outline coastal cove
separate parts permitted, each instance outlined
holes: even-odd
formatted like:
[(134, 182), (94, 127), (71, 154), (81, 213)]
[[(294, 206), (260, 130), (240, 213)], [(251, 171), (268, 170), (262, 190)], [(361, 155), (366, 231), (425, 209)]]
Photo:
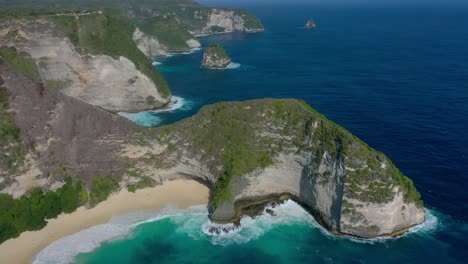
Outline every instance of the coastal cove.
[[(143, 6), (133, 5), (143, 18), (124, 11), (135, 23), (128, 32), (121, 22), (101, 13), (88, 13), (72, 18), (65, 17), (22, 21), (13, 19), (0, 21), (9, 28), (0, 32), (0, 69), (0, 135), (0, 149), (1, 216), (0, 263), (129, 263), (274, 263), (465, 263), (468, 258), (465, 241), (468, 234), (467, 193), (464, 187), (467, 178), (468, 80), (468, 36), (461, 33), (468, 28), (468, 6), (426, 7), (327, 5), (242, 3), (232, 2), (233, 11), (187, 5), (178, 9), (173, 22), (154, 20)], [(32, 36), (39, 36), (46, 44), (60, 39), (59, 51), (70, 57), (69, 62), (51, 55), (50, 44), (36, 50)], [(64, 63), (87, 68), (87, 79), (74, 70), (73, 80), (63, 81), (64, 72), (53, 70)], [(154, 39), (151, 34), (160, 33), (169, 22), (182, 38)], [(100, 22), (101, 38), (98, 42), (88, 26)], [(110, 55), (112, 41), (107, 35), (124, 39)], [(220, 28), (227, 16), (234, 16), (237, 24)], [(95, 90), (91, 96), (78, 87), (87, 83)], [(108, 69), (116, 77), (114, 83), (104, 81)], [(314, 29), (303, 28), (309, 18), (318, 24)], [(205, 10), (210, 17), (191, 24)], [(50, 28), (65, 26), (57, 35)], [(243, 32), (217, 33), (237, 28)], [(113, 87), (111, 96), (100, 96)], [(41, 21), (41, 31), (35, 28), (36, 21)], [(129, 77), (124, 75), (122, 69), (130, 69)]]

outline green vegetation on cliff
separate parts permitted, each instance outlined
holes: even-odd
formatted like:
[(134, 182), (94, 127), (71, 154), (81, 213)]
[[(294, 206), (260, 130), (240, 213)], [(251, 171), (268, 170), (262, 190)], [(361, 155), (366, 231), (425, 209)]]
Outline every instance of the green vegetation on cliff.
[(11, 115), (7, 111), (8, 107), (8, 103), (6, 91), (4, 88), (0, 88), (0, 146), (5, 146), (14, 143), (18, 143), (20, 135), (20, 130), (16, 126), (14, 121)]
[[(193, 119), (177, 124), (165, 127), (167, 137), (178, 137), (190, 143), (190, 151), (207, 167), (218, 177), (210, 207), (215, 208), (222, 202), (231, 198), (229, 187), (229, 183), (233, 177), (239, 177), (251, 172), (258, 168), (264, 168), (268, 166), (272, 163), (273, 149), (263, 142), (263, 138), (259, 137), (256, 133), (257, 116), (248, 110), (235, 103), (218, 103), (218, 104), (205, 107)], [(176, 146), (174, 152), (178, 151)]]
[(94, 178), (92, 182), (92, 186), (91, 190), (90, 201), (91, 206), (94, 206), (103, 201), (107, 199), (110, 194), (118, 188), (118, 183), (115, 179), (110, 176), (106, 176), (108, 177), (100, 178)]
[[(29, 0), (20, 0), (5, 5), (2, 11), (0, 9), (0, 19), (7, 17), (36, 16), (51, 15), (59, 13), (66, 14), (79, 13), (83, 11), (90, 12), (102, 11), (123, 23), (121, 23), (131, 34), (137, 26), (145, 33), (156, 37), (169, 52), (175, 52), (186, 51), (190, 48), (185, 41), (195, 37), (191, 34), (224, 32), (226, 29), (218, 24), (207, 29), (211, 13), (219, 12), (228, 12), (227, 19), (233, 14), (243, 19), (245, 30), (249, 31), (262, 30), (263, 26), (260, 19), (245, 9), (234, 9), (205, 7), (193, 1), (187, 0), (168, 1), (164, 0), (153, 0), (149, 1), (143, 0), (82, 0), (78, 1), (62, 0), (50, 0), (51, 4), (46, 4), (47, 0), (38, 2)], [(78, 31), (71, 30), (68, 36), (74, 42), (78, 42)], [(73, 24), (73, 19), (67, 22)], [(75, 17), (70, 15), (71, 18)]]
[(8, 239), (16, 237), (23, 231), (32, 230), (38, 230), (43, 228), (46, 224), (46, 219), (51, 219), (56, 217), (62, 213), (70, 213), (80, 206), (86, 203), (87, 195), (84, 195), (86, 191), (80, 182), (74, 182), (68, 177), (65, 184), (60, 188), (55, 191), (44, 193), (41, 188), (35, 188), (29, 194), (25, 195), (18, 199), (14, 199), (12, 196), (5, 194), (0, 194), (0, 243)]
[[(347, 196), (365, 202), (383, 203), (393, 198), (396, 190), (401, 189), (406, 201), (422, 206), (422, 201), (411, 180), (402, 174), (385, 155), (374, 150), (349, 132), (313, 109), (303, 101), (295, 100), (281, 100), (266, 99), (254, 100), (240, 103), (234, 102), (219, 103), (202, 108), (198, 114), (191, 118), (165, 128), (161, 142), (173, 141), (177, 142), (172, 153), (180, 155), (184, 152), (202, 163), (216, 178), (211, 208), (214, 209), (224, 201), (232, 199), (232, 179), (244, 176), (271, 165), (280, 153), (293, 153), (304, 157), (311, 155), (311, 168), (317, 168), (323, 163), (333, 163), (329, 166), (343, 166), (349, 168), (345, 180), (345, 192)], [(312, 177), (323, 177), (324, 180), (331, 176), (331, 172), (327, 171), (319, 173), (314, 169)]]
[[(0, 163), (0, 168), (5, 168), (8, 175), (16, 173), (21, 166), (24, 159), (24, 155), (20, 139), (20, 129), (16, 125), (13, 116), (8, 111), (8, 104), (7, 91), (4, 87), (0, 87)], [(0, 77), (0, 82), (4, 81)]]
[(190, 49), (187, 43), (187, 41), (194, 38), (185, 28), (182, 24), (178, 23), (176, 19), (171, 17), (167, 18), (159, 17), (154, 17), (146, 19), (139, 23), (139, 28), (145, 33), (151, 36), (157, 36), (158, 41), (165, 47), (170, 51), (174, 52), (181, 51), (186, 51)]
[(262, 30), (263, 28), (263, 26), (259, 18), (257, 17), (247, 10), (243, 9), (239, 9), (235, 11), (236, 14), (241, 16), (243, 18), (245, 27), (248, 29), (246, 30)]
[(17, 70), (21, 73), (34, 80), (38, 79), (38, 73), (36, 65), (34, 59), (32, 59), (30, 55), (26, 53), (22, 52), (17, 52), (16, 48), (12, 47), (8, 47), (2, 46), (0, 49), (0, 56)]
[(225, 49), (220, 45), (216, 43), (211, 43), (206, 47), (205, 52), (205, 53), (216, 57), (218, 59), (230, 59)]
[(370, 147), (364, 142), (342, 127), (329, 120), (324, 116), (313, 109), (303, 101), (299, 101), (303, 106), (319, 118), (319, 125), (314, 131), (312, 138), (313, 145), (312, 150), (316, 153), (315, 157), (320, 160), (325, 151), (330, 154), (333, 159), (345, 162), (352, 170), (348, 170), (347, 183), (345, 189), (349, 196), (357, 199), (361, 201), (380, 203), (387, 202), (394, 197), (393, 192), (393, 187), (399, 187), (404, 195), (405, 201), (410, 202), (414, 202), (417, 206), (422, 207), (423, 203), (420, 195), (417, 191), (411, 179), (403, 175), (399, 169), (382, 153), (375, 150)]

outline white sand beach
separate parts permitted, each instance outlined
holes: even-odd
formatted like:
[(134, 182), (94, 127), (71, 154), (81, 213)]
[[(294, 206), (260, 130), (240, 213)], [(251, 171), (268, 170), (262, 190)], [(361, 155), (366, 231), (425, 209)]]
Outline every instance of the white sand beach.
[(107, 223), (114, 216), (119, 215), (134, 211), (152, 210), (161, 208), (168, 204), (176, 205), (180, 208), (186, 208), (193, 205), (208, 204), (209, 191), (207, 187), (195, 181), (189, 180), (176, 180), (166, 182), (162, 185), (152, 188), (143, 189), (133, 193), (123, 190), (118, 193), (113, 195), (103, 202), (91, 209), (81, 207), (71, 214), (61, 214), (55, 219), (50, 219), (44, 229), (37, 231), (28, 231), (23, 233), (17, 238), (8, 240), (0, 245), (0, 263), (7, 263), (11, 264), (22, 263), (30, 263), (35, 255), (54, 241), (96, 225)]

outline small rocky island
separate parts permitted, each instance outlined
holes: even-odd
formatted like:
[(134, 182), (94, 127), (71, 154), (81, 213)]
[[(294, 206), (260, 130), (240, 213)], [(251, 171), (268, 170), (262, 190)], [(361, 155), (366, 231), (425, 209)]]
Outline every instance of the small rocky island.
[(316, 28), (316, 23), (312, 20), (308, 20), (305, 25), (306, 28)]
[(218, 69), (226, 69), (231, 62), (231, 58), (228, 55), (223, 47), (218, 44), (214, 43), (212, 43), (208, 45), (208, 46), (205, 50), (205, 52), (203, 56), (202, 65), (203, 68)]

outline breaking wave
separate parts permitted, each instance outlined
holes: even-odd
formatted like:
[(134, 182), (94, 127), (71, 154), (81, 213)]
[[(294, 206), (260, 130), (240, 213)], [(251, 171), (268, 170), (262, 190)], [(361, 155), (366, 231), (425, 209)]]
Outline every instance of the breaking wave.
[(165, 108), (156, 110), (148, 111), (144, 111), (136, 113), (119, 112), (118, 114), (130, 120), (139, 125), (147, 127), (153, 127), (160, 124), (164, 121), (158, 114), (166, 112), (176, 111), (177, 110), (181, 110), (185, 111), (190, 110), (193, 106), (193, 102), (177, 96), (172, 96), (171, 101)]
[[(226, 245), (234, 243), (239, 244), (243, 244), (260, 237), (273, 228), (279, 225), (291, 225), (303, 223), (315, 224), (315, 221), (312, 216), (299, 205), (293, 201), (289, 200), (278, 206), (267, 206), (264, 210), (263, 214), (255, 218), (246, 216), (241, 219), (240, 226), (236, 228), (233, 224), (224, 225), (214, 224), (207, 219), (201, 226), (201, 232), (190, 233), (192, 230), (186, 230), (192, 237), (196, 238), (201, 235), (211, 241), (212, 244), (219, 245)], [(218, 234), (212, 232), (212, 228), (219, 228), (222, 232)], [(228, 232), (224, 232), (222, 228), (227, 228)], [(267, 213), (267, 210), (272, 210), (272, 214)]]
[(82, 253), (89, 253), (101, 246), (103, 242), (122, 239), (130, 238), (132, 229), (139, 225), (181, 215), (207, 215), (206, 206), (201, 205), (190, 207), (184, 210), (174, 206), (168, 206), (152, 212), (136, 212), (114, 217), (106, 224), (98, 225), (81, 231), (72, 235), (65, 237), (54, 242), (38, 253), (34, 259), (32, 264), (47, 264), (51, 263), (58, 264), (72, 263), (75, 257)]
[(230, 70), (237, 69), (241, 68), (242, 65), (239, 63), (232, 62), (225, 68), (207, 68), (210, 70)]
[(239, 63), (231, 62), (227, 67), (226, 69), (239, 69), (241, 66), (241, 64)]
[[(125, 239), (131, 239), (133, 231), (137, 226), (169, 218), (172, 223), (177, 226), (177, 232), (181, 232), (196, 240), (208, 240), (211, 244), (225, 246), (233, 244), (244, 244), (259, 238), (274, 228), (281, 226), (306, 225), (312, 228), (318, 228), (328, 239), (342, 239), (354, 242), (370, 244), (379, 243), (397, 239), (393, 238), (362, 239), (346, 236), (337, 236), (330, 233), (317, 223), (310, 214), (294, 201), (289, 200), (281, 204), (267, 206), (262, 214), (255, 218), (243, 217), (240, 222), (240, 226), (232, 224), (221, 225), (212, 223), (208, 218), (208, 212), (205, 205), (194, 206), (184, 210), (171, 206), (152, 212), (137, 212), (114, 217), (108, 223), (90, 228), (56, 241), (40, 252), (34, 260), (33, 264), (58, 263), (70, 263), (78, 254), (91, 252), (99, 247), (106, 241)], [(440, 224), (435, 211), (426, 209), (427, 216), (425, 222), (410, 229), (408, 233), (402, 236), (425, 235), (439, 229)]]
[[(325, 236), (331, 239), (344, 239), (359, 243), (366, 243), (371, 244), (381, 242), (385, 242), (414, 234), (423, 235), (433, 232), (438, 229), (440, 222), (434, 211), (426, 209), (426, 220), (422, 223), (412, 228), (406, 233), (399, 237), (382, 237), (371, 239), (363, 239), (345, 235), (335, 235), (331, 233), (322, 226), (305, 210), (298, 204), (291, 200), (289, 200), (277, 207), (267, 206), (262, 214), (254, 219), (247, 216), (242, 218), (240, 227), (232, 224), (223, 225), (215, 224), (208, 220), (201, 225), (203, 235), (215, 245), (227, 245), (233, 243), (242, 244), (258, 238), (276, 226), (281, 225), (307, 224), (319, 229)], [(192, 237), (197, 238), (197, 233), (190, 233), (190, 230), (186, 230)]]
[(191, 48), (193, 49), (189, 49), (191, 50), (186, 52), (180, 52), (168, 53), (164, 56), (168, 57), (171, 57), (179, 55), (187, 55), (192, 54), (198, 52), (202, 50), (202, 48)]

